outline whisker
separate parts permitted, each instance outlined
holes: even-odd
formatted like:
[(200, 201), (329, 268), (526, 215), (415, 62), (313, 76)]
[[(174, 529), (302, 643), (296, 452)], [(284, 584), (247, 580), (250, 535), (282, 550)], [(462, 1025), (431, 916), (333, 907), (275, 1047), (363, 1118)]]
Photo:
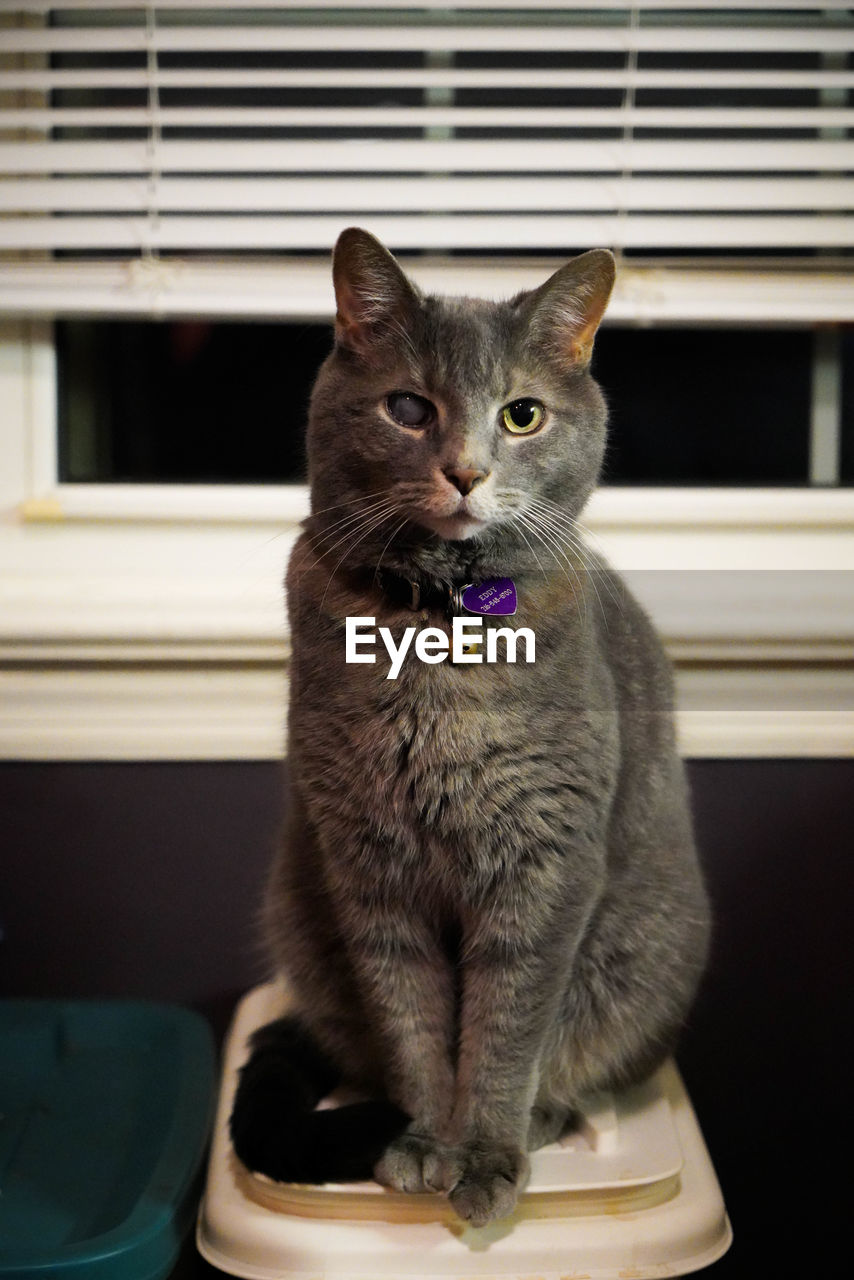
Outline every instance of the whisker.
[(549, 500), (540, 497), (531, 501), (531, 506), (540, 512), (542, 518), (550, 521), (552, 527), (578, 555), (584, 568), (590, 577), (598, 576), (599, 580), (607, 591), (611, 601), (617, 609), (622, 609), (622, 598), (613, 584), (611, 574), (606, 566), (597, 563), (594, 553), (585, 543), (581, 536), (577, 522)]
[[(571, 573), (577, 578), (577, 568), (559, 545), (565, 542), (571, 545), (583, 560), (584, 548), (575, 546), (575, 541), (566, 530), (548, 521), (546, 517), (551, 514), (548, 507), (531, 498), (524, 490), (507, 488), (501, 491), (501, 499), (515, 511), (510, 522), (517, 526), (541, 569), (543, 569), (530, 543), (519, 526), (523, 524), (535, 535), (557, 563), (559, 557), (563, 560), (565, 567), (564, 571), (569, 579)], [(554, 544), (544, 536), (541, 525), (551, 534)]]
[(374, 582), (376, 582), (380, 569), (382, 559), (391, 543), (403, 527), (408, 523), (409, 517), (405, 517), (394, 529), (383, 547), (377, 562), (374, 575)]
[(391, 488), (387, 485), (385, 488), (366, 494), (361, 495), (327, 507), (310, 512), (310, 518), (319, 515), (324, 514), (342, 507), (364, 502), (372, 498), (378, 497), (391, 492)]
[(400, 509), (397, 504), (392, 504), (391, 509), (383, 511), (369, 520), (367, 526), (361, 534), (352, 541), (348, 541), (344, 551), (332, 570), (329, 577), (318, 607), (318, 616), (322, 611), (323, 605), (330, 586), (338, 569), (350, 553), (367, 537)]
[(525, 513), (520, 511), (514, 515), (512, 523), (517, 526), (519, 532), (530, 550), (532, 555), (544, 577), (547, 577), (546, 572), (530, 541), (526, 535), (523, 526), (527, 527), (542, 542), (543, 540), (530, 520), (526, 517)]
[(340, 517), (314, 535), (316, 541), (323, 542), (336, 530), (348, 524), (358, 520), (363, 516), (374, 510), (378, 509), (386, 502), (391, 501), (387, 491), (383, 496), (372, 502), (365, 500), (365, 504), (354, 512), (350, 512)]
[(580, 570), (591, 576), (599, 570), (588, 549), (578, 535), (571, 519), (558, 509), (537, 499), (532, 499), (531, 509), (544, 524), (575, 558), (574, 568), (577, 574)]
[(555, 527), (560, 527), (568, 543), (584, 558), (589, 554), (581, 538), (575, 520), (554, 503), (540, 496), (530, 499), (530, 507), (549, 517)]
[[(540, 513), (539, 517), (546, 527), (550, 528), (555, 537), (563, 541), (577, 554), (580, 561), (581, 571), (585, 573), (596, 598), (603, 621), (607, 628), (607, 615), (597, 583), (597, 575), (606, 586), (613, 602), (619, 604), (613, 595), (613, 590), (606, 576), (598, 566), (591, 562), (585, 548), (564, 525), (558, 523), (553, 513)], [(575, 567), (576, 577), (580, 571)]]
[(590, 566), (586, 548), (576, 535), (572, 526), (568, 519), (560, 520), (552, 509), (543, 505), (533, 498), (530, 503), (530, 511), (550, 529), (559, 541), (575, 554), (582, 568), (589, 570)]
[(351, 514), (334, 523), (324, 534), (317, 536), (316, 541), (322, 542), (334, 533), (342, 533), (339, 537), (308, 564), (301, 567), (299, 580), (316, 567), (324, 557), (330, 554), (350, 537), (360, 526), (363, 521), (379, 513), (390, 514), (397, 509), (397, 504), (388, 499), (368, 504), (367, 508)]
[[(541, 522), (544, 528), (548, 530), (557, 544), (561, 546), (561, 555), (576, 581), (579, 582), (579, 569), (587, 574), (592, 586), (604, 618), (605, 612), (591, 570), (585, 548), (575, 536), (567, 516), (562, 523), (557, 521), (554, 511), (533, 499), (530, 505), (531, 515)], [(563, 547), (567, 548), (577, 556), (576, 562), (570, 559)]]
[[(343, 544), (349, 544), (353, 534), (359, 532), (363, 525), (367, 525), (366, 532), (380, 524), (390, 515), (394, 514), (399, 508), (398, 504), (391, 502), (385, 502), (381, 506), (361, 514), (358, 520), (351, 522), (350, 527), (337, 538), (333, 544), (322, 553), (321, 559), (330, 554)], [(356, 541), (351, 545), (357, 545)]]
[[(573, 596), (584, 601), (583, 591), (576, 595), (576, 588), (579, 584), (576, 568), (563, 551), (555, 534), (542, 519), (529, 512), (523, 514), (522, 518), (530, 529), (550, 553), (558, 566), (563, 572), (573, 592)], [(537, 522), (539, 519), (548, 533), (552, 534), (554, 542), (549, 541)], [(564, 564), (560, 566), (560, 560), (563, 560)]]
[(389, 512), (399, 509), (398, 504), (390, 499), (385, 499), (380, 502), (374, 503), (364, 510), (351, 515), (339, 521), (316, 540), (321, 543), (334, 533), (342, 534), (335, 541), (320, 554), (310, 567), (312, 568), (322, 559), (348, 538), (353, 530), (359, 526), (362, 521), (382, 512)]

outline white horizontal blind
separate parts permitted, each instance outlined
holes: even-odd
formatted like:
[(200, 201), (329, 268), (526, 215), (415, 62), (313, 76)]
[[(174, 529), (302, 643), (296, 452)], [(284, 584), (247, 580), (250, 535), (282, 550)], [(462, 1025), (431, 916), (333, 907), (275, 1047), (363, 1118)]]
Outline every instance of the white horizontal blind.
[(396, 250), (561, 253), (604, 244), (631, 254), (775, 256), (802, 260), (819, 252), (845, 258), (854, 247), (854, 11), (843, 2), (637, 3), (474, 0), (460, 6), (320, 0), (300, 5), (163, 0), (154, 6), (120, 0), (0, 1), (0, 253), (7, 261), (53, 253), (95, 257), (327, 252), (339, 229), (352, 221), (368, 225)]

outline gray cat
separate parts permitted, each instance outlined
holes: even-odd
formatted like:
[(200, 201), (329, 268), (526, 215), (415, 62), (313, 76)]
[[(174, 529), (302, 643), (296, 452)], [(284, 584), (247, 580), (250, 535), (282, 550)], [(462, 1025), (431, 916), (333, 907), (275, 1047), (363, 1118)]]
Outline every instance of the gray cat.
[[(597, 481), (605, 441), (606, 405), (589, 369), (593, 339), (613, 286), (614, 258), (602, 249), (576, 257), (538, 288), (504, 303), (423, 296), (378, 241), (352, 228), (338, 240), (334, 257), (336, 344), (316, 379), (308, 435), (312, 511), (291, 557), (287, 581), (292, 636), (288, 830), (271, 879), (267, 916), (273, 955), (295, 994), (295, 1015), (261, 1030), (240, 1081), (231, 1127), (235, 1148), (247, 1165), (288, 1181), (373, 1175), (391, 1188), (445, 1192), (458, 1215), (477, 1227), (512, 1212), (528, 1168), (527, 1152), (554, 1139), (570, 1123), (581, 1094), (643, 1079), (671, 1048), (701, 975), (707, 946), (708, 908), (695, 853), (683, 771), (674, 746), (670, 668), (652, 627), (619, 578), (585, 549), (576, 520)], [(512, 579), (516, 616), (481, 615), (484, 638), (495, 628), (492, 662), (449, 639), (465, 588)], [(336, 1112), (311, 1108), (340, 1079), (360, 1089), (366, 1101)], [(513, 661), (507, 623), (534, 633), (536, 650)], [(392, 676), (393, 658), (411, 628), (433, 629), (417, 653), (410, 644)], [(359, 660), (346, 661), (348, 619), (361, 618)]]

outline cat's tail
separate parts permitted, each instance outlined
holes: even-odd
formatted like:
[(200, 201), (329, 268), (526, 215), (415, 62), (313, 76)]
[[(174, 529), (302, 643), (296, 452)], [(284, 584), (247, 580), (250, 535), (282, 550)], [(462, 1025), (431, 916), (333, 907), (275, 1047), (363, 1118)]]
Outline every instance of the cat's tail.
[(229, 1125), (232, 1144), (239, 1159), (250, 1171), (262, 1173), (277, 1181), (307, 1183), (337, 1182), (370, 1179), (374, 1166), (390, 1142), (404, 1130), (410, 1118), (388, 1101), (379, 1100), (359, 1102), (316, 1111), (316, 1105), (338, 1085), (341, 1075), (297, 1018), (288, 1015), (259, 1029), (252, 1037), (250, 1058), (241, 1069)]

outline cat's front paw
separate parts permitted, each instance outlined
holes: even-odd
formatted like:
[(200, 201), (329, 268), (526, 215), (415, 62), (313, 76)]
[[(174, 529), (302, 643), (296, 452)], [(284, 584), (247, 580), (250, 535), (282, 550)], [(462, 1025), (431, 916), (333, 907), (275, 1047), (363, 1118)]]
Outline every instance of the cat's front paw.
[(436, 1184), (434, 1171), (441, 1160), (441, 1145), (431, 1138), (416, 1132), (408, 1132), (391, 1142), (374, 1168), (374, 1177), (379, 1183), (390, 1188), (411, 1193), (426, 1192), (442, 1189)]
[(481, 1227), (492, 1221), (508, 1217), (516, 1206), (519, 1190), (529, 1173), (529, 1162), (526, 1154), (514, 1146), (490, 1145), (476, 1143), (457, 1150), (456, 1154), (457, 1176), (449, 1192), (450, 1203), (459, 1217), (474, 1227)]

